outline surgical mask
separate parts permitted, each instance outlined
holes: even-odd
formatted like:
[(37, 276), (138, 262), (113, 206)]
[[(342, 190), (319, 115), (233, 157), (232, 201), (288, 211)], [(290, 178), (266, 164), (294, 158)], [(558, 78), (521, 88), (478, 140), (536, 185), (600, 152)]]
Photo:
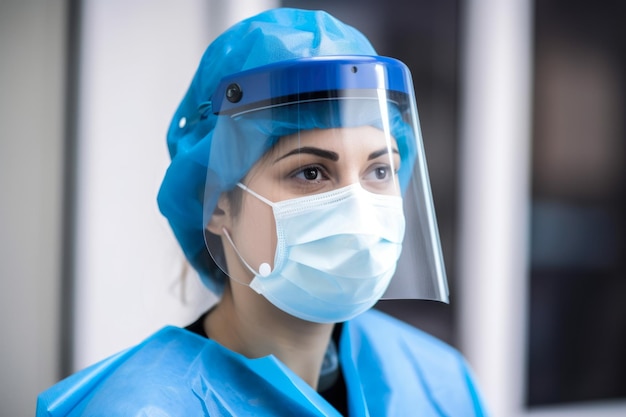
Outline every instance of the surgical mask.
[(249, 286), (280, 309), (300, 319), (321, 323), (339, 322), (348, 320), (369, 309), (382, 297), (396, 269), (396, 264), (401, 252), (405, 228), (402, 197), (377, 194), (366, 191), (358, 183), (337, 190), (273, 203), (242, 184), (237, 185), (272, 208), (276, 223), (277, 244), (273, 268), (265, 261), (256, 270), (247, 263), (226, 231), (227, 238), (244, 264), (255, 276)]

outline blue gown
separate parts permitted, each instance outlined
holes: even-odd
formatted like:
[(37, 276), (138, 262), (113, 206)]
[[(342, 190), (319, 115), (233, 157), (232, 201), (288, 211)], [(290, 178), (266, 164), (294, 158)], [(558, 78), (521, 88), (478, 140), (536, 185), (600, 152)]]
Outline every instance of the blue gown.
[[(336, 416), (340, 415), (324, 398), (273, 356), (250, 359), (227, 349), (215, 342), (183, 329), (169, 326), (162, 329), (138, 345), (78, 372), (41, 393), (37, 402), (37, 416)], [(339, 357), (347, 388), (349, 415), (353, 417), (376, 416), (485, 416), (486, 412), (465, 360), (455, 349), (409, 325), (375, 310), (371, 310), (344, 324), (339, 346)]]

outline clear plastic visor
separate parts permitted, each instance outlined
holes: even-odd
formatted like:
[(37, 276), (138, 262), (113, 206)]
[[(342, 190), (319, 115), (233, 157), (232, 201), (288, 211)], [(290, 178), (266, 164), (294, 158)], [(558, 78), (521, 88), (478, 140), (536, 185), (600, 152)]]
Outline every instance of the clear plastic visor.
[[(221, 165), (220, 169), (231, 184), (217, 184), (212, 173), (207, 174), (204, 217), (207, 248), (217, 265), (232, 279), (248, 285), (255, 275), (263, 275), (282, 268), (294, 245), (307, 245), (309, 259), (314, 259), (314, 265), (334, 261), (338, 252), (345, 251), (338, 259), (351, 259), (342, 274), (353, 274), (354, 278), (388, 268), (393, 275), (381, 299), (424, 299), (448, 302), (448, 290), (414, 98), (411, 94), (379, 88), (364, 90), (339, 90), (291, 95), (291, 100), (231, 111), (217, 117), (209, 166)], [(332, 254), (326, 253), (325, 239), (330, 236), (333, 240)], [(354, 259), (365, 250), (371, 260), (360, 262)], [(350, 204), (343, 202), (342, 196), (350, 196)]]

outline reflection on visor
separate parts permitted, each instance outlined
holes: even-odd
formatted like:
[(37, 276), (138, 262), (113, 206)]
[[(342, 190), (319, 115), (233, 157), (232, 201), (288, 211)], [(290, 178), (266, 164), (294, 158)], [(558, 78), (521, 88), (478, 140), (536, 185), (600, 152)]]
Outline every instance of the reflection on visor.
[[(358, 100), (373, 100), (378, 101), (380, 98), (380, 92), (375, 90), (327, 90), (323, 91), (318, 91), (277, 97), (249, 103), (245, 102), (240, 105), (218, 109), (213, 108), (214, 114), (221, 115), (227, 115), (233, 117), (237, 117), (253, 111), (299, 103), (299, 104), (326, 101), (347, 99)], [(403, 93), (395, 91), (387, 91), (386, 100), (400, 108), (406, 107), (408, 102), (408, 97)], [(241, 89), (238, 94), (244, 94)]]

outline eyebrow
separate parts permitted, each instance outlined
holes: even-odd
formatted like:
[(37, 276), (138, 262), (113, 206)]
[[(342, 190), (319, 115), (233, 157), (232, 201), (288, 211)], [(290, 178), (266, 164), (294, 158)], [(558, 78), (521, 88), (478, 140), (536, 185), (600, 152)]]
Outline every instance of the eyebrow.
[[(283, 159), (293, 155), (305, 154), (309, 154), (321, 157), (335, 162), (339, 160), (339, 155), (334, 152), (318, 148), (312, 147), (302, 147), (294, 149), (283, 155), (274, 160), (274, 164), (275, 163)], [(390, 152), (386, 147), (377, 151), (370, 153), (367, 160), (372, 160), (377, 158)], [(393, 148), (391, 152), (399, 155), (398, 149)]]
[[(389, 153), (389, 151), (387, 148), (383, 148), (383, 149), (373, 152), (368, 156), (368, 160), (372, 160)], [(391, 149), (391, 153), (394, 153), (399, 155), (399, 151), (398, 150), (394, 148), (395, 149)]]
[(317, 156), (334, 161), (339, 161), (339, 155), (334, 152), (313, 147), (300, 147), (302, 148), (297, 148), (281, 156), (273, 161), (275, 163), (285, 158), (293, 155), (306, 154), (311, 154)]

